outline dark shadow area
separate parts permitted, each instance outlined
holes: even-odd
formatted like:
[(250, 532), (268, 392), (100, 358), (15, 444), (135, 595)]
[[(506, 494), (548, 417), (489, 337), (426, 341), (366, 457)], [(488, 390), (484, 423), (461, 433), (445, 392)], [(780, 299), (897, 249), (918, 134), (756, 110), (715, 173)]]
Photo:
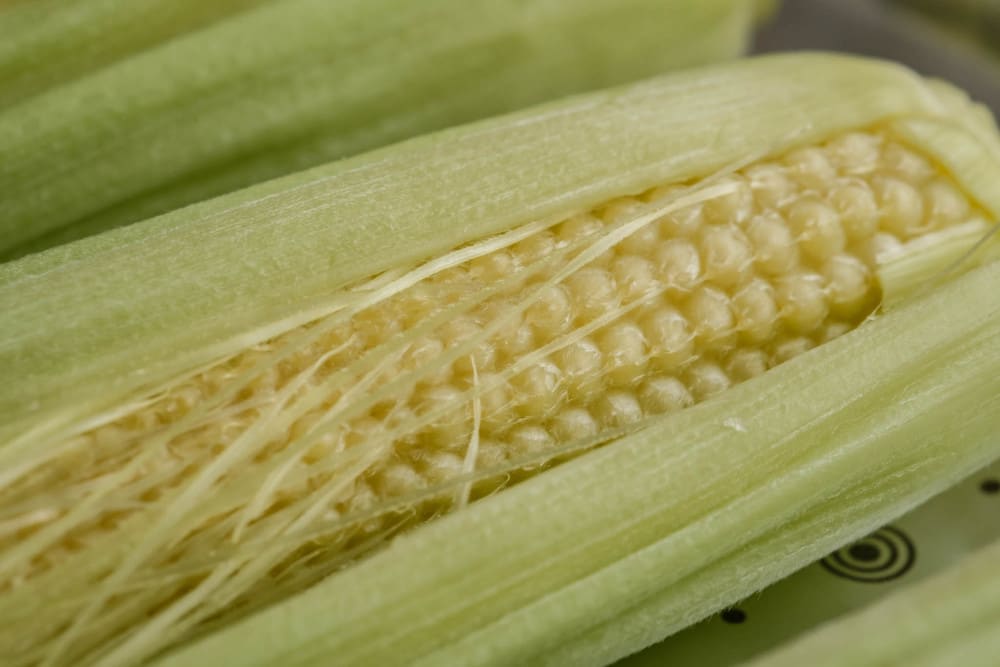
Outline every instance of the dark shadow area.
[(926, 75), (943, 78), (966, 90), (976, 99), (989, 106), (1000, 116), (1000, 48), (995, 56), (982, 44), (971, 38), (967, 41), (944, 29), (939, 29), (929, 20), (913, 11), (883, 0), (785, 0), (781, 10), (758, 34), (754, 51), (761, 52), (810, 49), (851, 52), (899, 61)]

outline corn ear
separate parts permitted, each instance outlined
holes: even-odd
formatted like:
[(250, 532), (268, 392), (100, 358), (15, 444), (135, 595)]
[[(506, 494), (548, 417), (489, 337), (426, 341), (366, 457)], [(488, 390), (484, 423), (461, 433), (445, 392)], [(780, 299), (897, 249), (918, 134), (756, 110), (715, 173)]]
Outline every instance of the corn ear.
[[(108, 0), (59, 3), (51, 19), (23, 35), (20, 26), (44, 9), (18, 5), (0, 11), (0, 37), (12, 32), (0, 59), (0, 72), (19, 80), (26, 62), (43, 71), (43, 79), (66, 84), (20, 100), (0, 115), (0, 187), (5, 199), (0, 218), (0, 256), (9, 258), (154, 215), (245, 186), (414, 135), (572, 93), (633, 80), (669, 69), (737, 56), (744, 49), (755, 11), (752, 0), (666, 0), (516, 2), (436, 0), (416, 3), (398, 0), (252, 2), (143, 4)], [(76, 59), (75, 46), (96, 42), (103, 48), (95, 57)], [(170, 31), (213, 19), (212, 23), (157, 44)], [(126, 52), (144, 38), (151, 43), (131, 55)], [(137, 20), (145, 27), (135, 32), (120, 26)], [(179, 23), (156, 25), (176, 12)], [(106, 43), (103, 37), (102, 27), (114, 33)]]
[(803, 637), (751, 661), (747, 667), (778, 667), (803, 664), (804, 660), (821, 667), (850, 666), (860, 667), (891, 664), (987, 666), (994, 665), (1000, 652), (1000, 543), (994, 543), (967, 556), (956, 564), (928, 579), (912, 585), (860, 611), (825, 624)]
[(102, 409), (144, 385), (153, 385), (315, 317), (340, 289), (388, 269), (425, 260), (457, 246), (537, 220), (552, 220), (658, 184), (702, 178), (751, 156), (763, 158), (843, 132), (884, 122), (922, 146), (962, 183), (971, 196), (993, 211), (999, 149), (992, 140), (980, 141), (989, 125), (988, 117), (901, 68), (883, 63), (821, 55), (768, 58), (679, 74), (629, 88), (593, 94), (409, 142), (283, 178), (158, 218), (134, 229), (123, 229), (6, 265), (0, 271), (4, 375), (20, 380), (0, 387), (1, 434), (6, 438), (46, 420)]
[(908, 510), (999, 456), (994, 420), (1000, 405), (996, 384), (1000, 311), (995, 292), (1000, 266), (993, 265), (968, 276), (708, 402), (669, 417), (637, 433), (398, 540), (389, 549), (297, 597), (154, 663), (159, 667), (222, 663), (245, 665), (319, 665), (333, 657), (341, 664), (498, 665), (526, 662), (551, 665), (603, 665), (642, 648), (754, 592)]
[[(695, 70), (450, 130), (314, 169), (0, 266), (0, 371), (19, 380), (0, 392), (0, 648), (10, 664), (131, 664), (203, 634), (208, 638), (164, 659), (179, 664), (371, 663), (486, 664), (530, 660), (583, 665), (610, 660), (649, 643), (879, 524), (1000, 454), (986, 435), (996, 424), (997, 264), (991, 261), (946, 285), (936, 270), (909, 270), (887, 288), (895, 306), (872, 320), (887, 246), (910, 266), (937, 267), (922, 239), (989, 227), (1000, 213), (998, 139), (991, 120), (954, 90), (884, 62), (798, 54)], [(940, 444), (942, 427), (960, 431), (959, 446)]]

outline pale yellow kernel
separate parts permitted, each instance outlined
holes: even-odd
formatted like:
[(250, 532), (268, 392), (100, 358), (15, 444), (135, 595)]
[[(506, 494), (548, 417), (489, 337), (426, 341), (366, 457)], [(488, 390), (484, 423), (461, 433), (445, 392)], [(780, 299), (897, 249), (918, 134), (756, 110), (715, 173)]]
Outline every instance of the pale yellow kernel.
[(615, 281), (624, 294), (626, 301), (631, 301), (654, 293), (662, 287), (657, 275), (654, 264), (649, 260), (643, 257), (635, 255), (627, 255), (618, 258), (614, 261), (611, 268)]
[(468, 440), (471, 423), (471, 410), (472, 398), (454, 386), (448, 385), (426, 387), (420, 394), (419, 412), (423, 415), (435, 414), (433, 421), (426, 429), (426, 436), (432, 444), (443, 448), (452, 449), (463, 447)]
[[(470, 263), (470, 275), (484, 283), (493, 283), (511, 275), (516, 267), (516, 263), (511, 253), (505, 250), (498, 250), (474, 259)], [(432, 298), (429, 294), (426, 299), (431, 300)]]
[(785, 339), (780, 341), (774, 346), (773, 357), (773, 363), (778, 364), (783, 363), (806, 352), (815, 347), (815, 342), (811, 339), (804, 336)]
[(569, 390), (575, 395), (586, 397), (600, 390), (601, 377), (604, 360), (600, 349), (594, 341), (588, 338), (582, 338), (569, 344), (555, 353), (553, 358), (561, 370)]
[(938, 178), (923, 186), (925, 209), (930, 219), (930, 224), (935, 227), (941, 227), (953, 224), (964, 222), (969, 215), (970, 209), (969, 202), (957, 188), (944, 179)]
[(509, 451), (503, 444), (497, 441), (484, 438), (479, 441), (478, 448), (475, 459), (475, 470), (482, 471), (487, 471), (500, 469), (510, 460)]
[(631, 322), (625, 321), (610, 326), (600, 333), (598, 337), (598, 343), (604, 356), (608, 378), (615, 384), (627, 384), (638, 378), (643, 372), (647, 358), (647, 348), (645, 338), (639, 326)]
[(755, 264), (763, 273), (774, 276), (786, 274), (797, 267), (799, 262), (799, 253), (797, 244), (790, 228), (778, 213), (772, 211), (755, 217), (748, 225), (747, 234), (754, 250)]
[(419, 439), (414, 431), (413, 423), (418, 418), (418, 414), (410, 405), (402, 403), (396, 403), (389, 410), (384, 418), (385, 428), (387, 432), (393, 432), (393, 437), (402, 442), (411, 444)]
[(696, 337), (708, 343), (716, 343), (726, 341), (735, 331), (735, 319), (732, 309), (730, 299), (724, 292), (715, 288), (705, 286), (696, 289), (687, 301), (685, 308), (685, 313), (695, 332)]
[(776, 328), (778, 317), (778, 310), (773, 287), (765, 281), (760, 279), (755, 279), (734, 294), (731, 303), (736, 319), (736, 327), (745, 340), (752, 343), (761, 343), (772, 337)]
[(281, 380), (280, 373), (275, 367), (270, 367), (256, 375), (246, 388), (241, 395), (244, 397), (256, 396), (257, 398), (277, 392), (280, 387)]
[(621, 197), (610, 202), (598, 210), (598, 215), (605, 223), (614, 225), (624, 223), (630, 221), (643, 214), (645, 210), (644, 203), (638, 199), (630, 197)]
[(509, 357), (517, 357), (535, 348), (535, 336), (533, 327), (525, 319), (524, 314), (513, 309), (513, 303), (496, 303), (485, 307), (485, 322), (490, 323), (498, 321), (501, 323), (497, 331), (495, 339), (497, 350)]
[(442, 341), (437, 338), (431, 338), (425, 337), (416, 339), (411, 343), (404, 356), (404, 368), (409, 369), (419, 368), (426, 365), (441, 356), (444, 350), (444, 345)]
[(907, 239), (919, 233), (924, 226), (924, 206), (923, 199), (920, 194), (912, 185), (898, 178), (884, 177), (875, 180), (873, 184), (880, 209), (880, 225), (882, 229), (902, 238)]
[(828, 313), (828, 306), (824, 289), (824, 280), (820, 275), (809, 273), (799, 273), (787, 277), (779, 281), (776, 287), (776, 297), (782, 321), (795, 332), (808, 332), (816, 329), (822, 324)]
[[(98, 427), (92, 434), (95, 445), (99, 447), (106, 447), (119, 442), (128, 437), (128, 432), (120, 425), (115, 423), (111, 423)], [(236, 434), (230, 434), (235, 436)]]
[(871, 173), (878, 168), (882, 149), (882, 138), (877, 135), (861, 132), (848, 132), (830, 141), (825, 147), (829, 160), (843, 175), (859, 175)]
[(854, 242), (862, 241), (871, 237), (878, 230), (879, 214), (878, 205), (872, 192), (868, 185), (862, 181), (847, 181), (839, 184), (831, 189), (829, 196), (829, 202), (840, 215), (844, 230), (849, 241)]
[(860, 245), (857, 251), (857, 255), (870, 266), (878, 266), (885, 263), (889, 258), (899, 253), (903, 244), (897, 237), (892, 234), (881, 231)]
[(824, 266), (823, 271), (830, 297), (831, 311), (834, 315), (852, 320), (863, 316), (873, 305), (872, 275), (868, 267), (860, 260), (850, 255), (840, 254), (829, 259)]
[(574, 304), (578, 322), (591, 320), (617, 307), (618, 303), (618, 296), (614, 279), (609, 272), (599, 268), (585, 267), (566, 279), (565, 285)]
[(685, 384), (675, 377), (664, 375), (648, 378), (639, 388), (638, 395), (642, 408), (649, 414), (661, 414), (678, 410), (694, 404), (694, 400)]
[(559, 442), (570, 442), (595, 436), (599, 430), (599, 426), (596, 420), (589, 411), (583, 408), (568, 408), (555, 415), (549, 422), (549, 429)]
[(732, 353), (726, 361), (725, 368), (727, 375), (735, 381), (740, 382), (759, 376), (769, 369), (769, 357), (763, 350), (754, 348), (743, 348)]
[(641, 327), (647, 341), (651, 348), (651, 354), (659, 365), (671, 366), (686, 362), (691, 358), (693, 353), (694, 335), (690, 328), (688, 321), (680, 312), (668, 307), (661, 307), (645, 315), (640, 321)]
[(354, 316), (353, 322), (357, 333), (371, 346), (385, 342), (399, 335), (403, 330), (403, 324), (394, 308), (383, 307), (364, 310)]
[(936, 171), (928, 161), (913, 151), (895, 142), (886, 145), (882, 153), (882, 165), (885, 170), (913, 184), (920, 184), (934, 176)]
[(383, 496), (398, 496), (415, 491), (426, 486), (426, 480), (412, 466), (405, 463), (392, 463), (378, 471), (373, 477), (371, 484), (376, 493)]
[(713, 186), (717, 185), (730, 189), (726, 194), (720, 195), (707, 200), (702, 204), (705, 223), (718, 225), (731, 224), (741, 224), (748, 220), (754, 213), (755, 204), (752, 190), (749, 183), (742, 177), (738, 175), (730, 175), (718, 180)]
[[(227, 445), (236, 439), (246, 429), (247, 424), (239, 419), (229, 418), (212, 423), (205, 435), (205, 441), (214, 445)], [(103, 427), (94, 433), (95, 446), (103, 447), (114, 443), (125, 435), (112, 425), (112, 430), (108, 430), (108, 427)]]
[[(376, 506), (379, 501), (379, 496), (368, 483), (360, 482), (355, 484), (351, 492), (347, 495), (348, 501), (345, 508), (347, 514), (354, 514), (364, 512)], [(364, 526), (367, 527), (368, 521)]]
[(554, 233), (548, 230), (543, 230), (532, 235), (527, 238), (520, 241), (512, 247), (512, 251), (521, 264), (528, 264), (542, 259), (549, 256), (556, 247), (556, 237)]
[[(463, 474), (464, 470), (464, 452), (432, 451), (421, 452), (418, 464), (419, 469), (423, 476), (431, 483), (438, 483), (453, 479)], [(463, 444), (467, 446), (468, 442)]]
[(172, 415), (176, 413), (169, 409), (163, 410), (152, 409), (154, 410), (141, 410), (125, 416), (121, 419), (120, 424), (127, 430), (134, 431), (154, 429), (162, 424), (172, 422), (174, 418)]
[[(400, 294), (400, 320), (404, 327), (414, 327), (438, 310), (442, 306), (433, 291), (428, 285), (419, 283)], [(494, 283), (504, 276), (510, 275), (513, 268), (513, 262), (508, 255), (504, 255), (510, 262), (510, 270), (497, 269), (495, 275), (484, 269), (473, 277), (485, 283)], [(355, 358), (363, 345), (361, 340), (356, 337), (347, 341), (347, 347), (342, 354), (344, 358)], [(343, 341), (331, 342), (330, 347), (338, 347)]]
[(687, 383), (693, 396), (700, 401), (722, 392), (731, 387), (731, 380), (722, 368), (717, 363), (702, 361), (691, 366), (686, 373)]
[(761, 209), (775, 209), (785, 205), (795, 197), (799, 187), (789, 176), (786, 168), (780, 164), (772, 163), (765, 163), (748, 167), (745, 172), (756, 202)]
[(385, 442), (384, 437), (386, 433), (385, 426), (382, 421), (370, 417), (366, 417), (352, 423), (349, 430), (344, 436), (345, 447), (353, 447), (363, 443), (371, 443), (379, 441)]
[[(434, 281), (439, 289), (442, 287), (460, 288), (468, 283), (472, 276), (471, 270), (467, 264), (463, 264), (443, 269), (435, 274)], [(375, 310), (381, 310), (381, 307), (376, 307)], [(368, 311), (362, 311), (363, 314)]]
[(559, 398), (555, 395), (559, 390), (562, 376), (562, 372), (556, 364), (546, 361), (540, 361), (513, 377), (511, 384), (515, 391), (519, 411), (523, 416), (538, 417), (545, 415)]
[(642, 409), (637, 398), (633, 393), (624, 391), (608, 391), (597, 400), (592, 409), (595, 416), (605, 428), (612, 428), (621, 427), (639, 421), (643, 416)]
[[(446, 323), (441, 329), (440, 337), (445, 349), (452, 349), (473, 340), (482, 332), (482, 328), (471, 318), (466, 316), (459, 316)], [(482, 341), (474, 345), (471, 351), (455, 360), (454, 365), (455, 371), (465, 374), (471, 374), (473, 359), (478, 371), (487, 371), (495, 365), (496, 348), (488, 341)]]
[(187, 385), (178, 388), (170, 392), (160, 403), (156, 412), (158, 417), (165, 422), (171, 422), (188, 413), (202, 398), (201, 390), (196, 386)]
[[(662, 204), (670, 201), (674, 199), (683, 192), (685, 188), (681, 185), (675, 184), (670, 184), (666, 185), (659, 185), (652, 188), (643, 193), (639, 198), (644, 202), (652, 204)], [(656, 208), (655, 205), (649, 208)]]
[(512, 403), (511, 389), (507, 380), (497, 373), (484, 373), (478, 376), (478, 398), (480, 405), (482, 423), (490, 427), (500, 427), (509, 419), (507, 412)]
[(658, 226), (655, 222), (650, 222), (632, 233), (620, 241), (616, 247), (617, 252), (622, 255), (645, 256), (650, 254), (656, 247), (660, 240), (660, 236)]
[(555, 336), (568, 330), (572, 324), (573, 318), (572, 302), (564, 287), (560, 285), (547, 285), (541, 289), (537, 301), (527, 308), (525, 319), (534, 327), (536, 335), (542, 340), (548, 340)]
[(807, 147), (793, 151), (786, 156), (783, 161), (787, 168), (789, 177), (803, 187), (814, 190), (825, 190), (837, 177), (836, 171), (827, 158), (825, 151), (816, 147)]
[[(704, 223), (704, 216), (701, 204), (696, 205), (686, 206), (666, 214), (658, 220), (659, 231), (663, 238), (680, 238), (689, 236), (697, 232)], [(650, 205), (651, 210), (666, 205), (687, 193), (687, 188), (677, 185), (672, 185), (654, 188), (644, 198)]]
[(809, 197), (798, 200), (790, 207), (788, 213), (789, 224), (796, 235), (801, 248), (806, 255), (816, 260), (820, 260), (842, 251), (847, 243), (839, 215), (836, 210), (816, 198)]
[(542, 452), (554, 447), (554, 440), (551, 434), (542, 426), (529, 424), (514, 427), (510, 432), (507, 439), (512, 452), (516, 456), (524, 456)]
[(690, 241), (683, 239), (671, 239), (660, 245), (656, 254), (656, 261), (664, 284), (682, 290), (688, 290), (694, 287), (701, 279), (701, 262), (697, 247)]
[(581, 213), (573, 216), (560, 223), (554, 230), (557, 236), (561, 241), (568, 242), (572, 242), (598, 234), (604, 229), (605, 225), (602, 220), (589, 213)]
[(853, 330), (855, 326), (848, 322), (838, 321), (833, 321), (825, 324), (821, 329), (816, 339), (821, 343), (825, 343), (835, 339)]
[(753, 253), (749, 241), (742, 231), (731, 225), (712, 225), (703, 229), (700, 240), (702, 255), (702, 264), (706, 278), (721, 287), (732, 287), (745, 281), (753, 264)]

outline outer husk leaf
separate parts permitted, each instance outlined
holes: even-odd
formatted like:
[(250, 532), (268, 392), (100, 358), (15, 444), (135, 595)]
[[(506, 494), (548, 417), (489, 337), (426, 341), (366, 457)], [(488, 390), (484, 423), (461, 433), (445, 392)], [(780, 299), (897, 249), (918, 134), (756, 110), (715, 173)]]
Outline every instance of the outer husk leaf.
[(995, 664), (1000, 651), (1000, 543), (994, 543), (973, 553), (949, 568), (928, 579), (909, 586), (855, 613), (827, 623), (806, 635), (747, 663), (747, 667), (781, 667), (808, 664), (818, 667), (864, 667), (889, 664), (924, 665), (961, 665), (965, 667), (988, 667)]
[[(422, 133), (574, 93), (633, 80), (669, 69), (734, 57), (744, 51), (754, 12), (751, 0), (473, 0), (339, 0), (290, 0), (266, 3), (138, 53), (16, 105), (0, 115), (0, 191), (5, 193), (0, 219), (0, 256), (9, 258), (151, 216), (248, 185)], [(115, 21), (142, 13), (132, 7)], [(13, 52), (15, 60), (31, 59), (30, 53)], [(100, 8), (81, 10), (85, 19)]]
[(0, 7), (0, 109), (7, 108), (63, 83), (87, 74), (116, 61), (163, 43), (179, 35), (199, 29), (242, 11), (261, 4), (267, 0), (147, 0), (140, 2), (117, 0), (10, 0)]

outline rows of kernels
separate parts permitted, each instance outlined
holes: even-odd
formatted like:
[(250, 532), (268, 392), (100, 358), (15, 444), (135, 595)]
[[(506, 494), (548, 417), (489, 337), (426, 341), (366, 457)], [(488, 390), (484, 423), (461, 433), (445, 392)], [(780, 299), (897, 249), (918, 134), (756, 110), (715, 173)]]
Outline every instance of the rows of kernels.
[[(332, 420), (301, 455), (311, 489), (336, 478), (330, 462), (347, 451), (379, 445), (367, 470), (330, 499), (329, 516), (342, 517), (371, 510), (388, 500), (447, 483), (470, 472), (466, 460), (476, 412), (480, 415), (475, 471), (494, 471), (655, 415), (688, 407), (851, 329), (878, 304), (872, 266), (880, 254), (925, 231), (964, 220), (972, 206), (955, 186), (920, 156), (876, 133), (851, 133), (820, 147), (806, 147), (717, 180), (727, 194), (664, 214), (556, 284), (549, 268), (518, 282), (510, 277), (561, 251), (573, 257), (613, 227), (665, 203), (686, 190), (675, 183), (574, 216), (544, 232), (439, 273), (332, 327), (320, 339), (254, 378), (223, 410), (228, 417), (183, 433), (166, 444), (176, 470), (164, 476), (164, 489), (184, 484), (248, 430), (325, 351), (338, 349), (306, 384), (314, 389), (346, 372), (341, 384), (323, 389), (324, 398), (260, 448), (254, 464), (266, 469), (272, 456)], [(183, 382), (146, 408), (81, 437), (87, 444), (72, 451), (98, 452), (59, 481), (66, 485), (100, 477), (129, 445), (182, 418), (299, 335), (307, 334), (318, 323), (274, 339)], [(449, 306), (489, 287), (494, 295), (452, 316), (443, 325), (410, 340), (384, 365), (362, 363), (377, 345), (389, 346)], [(39, 572), (63, 560), (81, 544), (99, 543), (112, 528), (98, 522), (73, 531), (35, 567)], [(518, 469), (487, 476), (472, 489), (473, 499), (545, 467), (536, 459)], [(438, 493), (413, 511), (424, 517), (449, 508), (456, 494)], [(353, 529), (362, 536), (378, 534), (388, 524), (371, 517)], [(267, 511), (278, 512), (296, 497), (289, 482)], [(482, 339), (447, 364), (438, 360), (477, 337)], [(379, 399), (338, 419), (335, 414), (378, 393)], [(116, 501), (128, 508), (137, 480), (132, 480)], [(373, 379), (363, 391), (351, 393), (352, 384)], [(527, 295), (534, 295), (530, 306), (518, 308)], [(238, 468), (220, 482), (240, 477)], [(132, 503), (141, 511), (152, 500)]]

